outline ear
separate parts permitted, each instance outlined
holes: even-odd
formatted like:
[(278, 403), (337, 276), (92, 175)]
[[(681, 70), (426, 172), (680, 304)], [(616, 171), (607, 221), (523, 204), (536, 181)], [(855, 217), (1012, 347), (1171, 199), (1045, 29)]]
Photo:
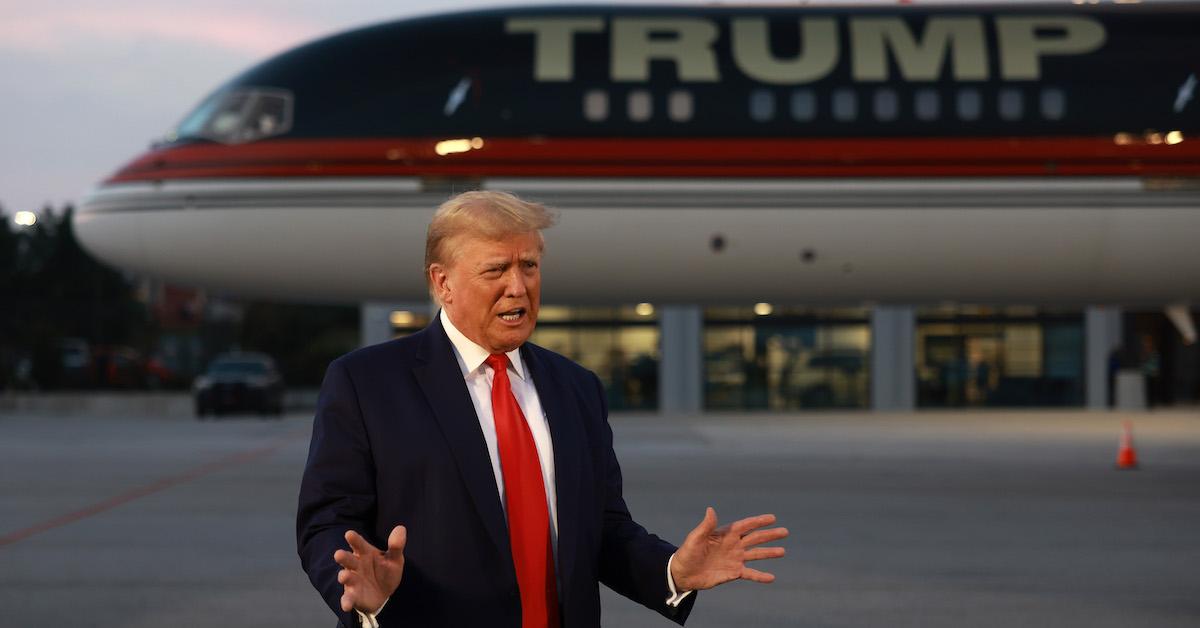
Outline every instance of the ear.
[(438, 300), (443, 304), (451, 302), (452, 298), (448, 271), (442, 264), (434, 263), (429, 267), (429, 281)]

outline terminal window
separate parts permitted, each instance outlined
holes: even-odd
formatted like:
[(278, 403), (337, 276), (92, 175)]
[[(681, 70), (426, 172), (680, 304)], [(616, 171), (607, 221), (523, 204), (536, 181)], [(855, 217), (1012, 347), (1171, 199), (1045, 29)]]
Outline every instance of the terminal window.
[(705, 407), (711, 410), (732, 409), (785, 411), (830, 408), (866, 408), (868, 404), (870, 330), (865, 310), (859, 308), (810, 310), (786, 307), (774, 307), (769, 315), (757, 315), (751, 307), (725, 307), (705, 309), (704, 347), (705, 351)]
[(915, 352), (918, 392), (917, 407), (970, 407), (1073, 406), (1083, 404), (1083, 323), (1081, 313), (1047, 312), (1011, 314), (999, 309), (977, 308), (969, 313), (961, 308), (952, 312), (929, 308), (918, 311)]
[(596, 374), (604, 385), (610, 410), (617, 411), (655, 410), (658, 406), (659, 328), (656, 314), (631, 306), (609, 307), (570, 307), (546, 305), (540, 309), (537, 327), (531, 338), (532, 342), (568, 357)]

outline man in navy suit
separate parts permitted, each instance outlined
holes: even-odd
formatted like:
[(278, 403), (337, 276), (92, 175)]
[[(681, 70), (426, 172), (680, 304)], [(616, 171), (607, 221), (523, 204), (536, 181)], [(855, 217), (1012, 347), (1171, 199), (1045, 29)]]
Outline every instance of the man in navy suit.
[(540, 300), (541, 231), (554, 223), (546, 208), (500, 192), (468, 192), (443, 203), (429, 226), (425, 269), (431, 292), (443, 309), (425, 330), (401, 339), (357, 350), (331, 362), (322, 387), (298, 503), (298, 547), (304, 570), (344, 626), (491, 626), (511, 628), (599, 627), (599, 582), (683, 625), (698, 591), (737, 579), (771, 583), (773, 575), (747, 567), (745, 562), (782, 556), (784, 548), (760, 546), (787, 536), (770, 515), (753, 516), (719, 528), (713, 508), (677, 549), (634, 522), (622, 497), (622, 475), (613, 450), (603, 387), (594, 374), (559, 355), (527, 342), (536, 322)]

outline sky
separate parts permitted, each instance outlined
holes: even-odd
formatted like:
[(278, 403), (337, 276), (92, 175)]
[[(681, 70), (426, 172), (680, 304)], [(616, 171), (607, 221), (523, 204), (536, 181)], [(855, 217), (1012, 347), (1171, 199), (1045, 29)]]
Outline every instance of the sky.
[[(318, 37), (374, 23), (427, 13), (523, 3), (479, 0), (251, 0), (0, 0), (0, 209), (6, 215), (79, 201), (91, 186), (105, 178), (165, 134), (210, 91), (243, 70), (275, 54)], [(865, 0), (871, 4), (896, 4), (895, 0)], [(579, 0), (559, 0), (554, 4), (579, 4)], [(828, 0), (824, 3), (846, 4), (849, 0)], [(748, 4), (734, 0), (723, 4)]]
[(76, 0), (0, 0), (0, 204), (6, 215), (79, 200), (87, 190), (168, 132), (203, 96), (239, 72), (279, 52), (321, 36), (372, 23), (453, 7), (485, 6), (477, 0), (404, 1), (368, 0), (114, 0), (98, 1)]

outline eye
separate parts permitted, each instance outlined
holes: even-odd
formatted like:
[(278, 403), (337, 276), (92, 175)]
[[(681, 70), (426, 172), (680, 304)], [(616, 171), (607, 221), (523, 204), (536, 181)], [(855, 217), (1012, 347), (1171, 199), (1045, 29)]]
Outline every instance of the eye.
[(536, 269), (538, 266), (538, 262), (533, 260), (527, 260), (523, 262), (524, 267), (528, 269)]

